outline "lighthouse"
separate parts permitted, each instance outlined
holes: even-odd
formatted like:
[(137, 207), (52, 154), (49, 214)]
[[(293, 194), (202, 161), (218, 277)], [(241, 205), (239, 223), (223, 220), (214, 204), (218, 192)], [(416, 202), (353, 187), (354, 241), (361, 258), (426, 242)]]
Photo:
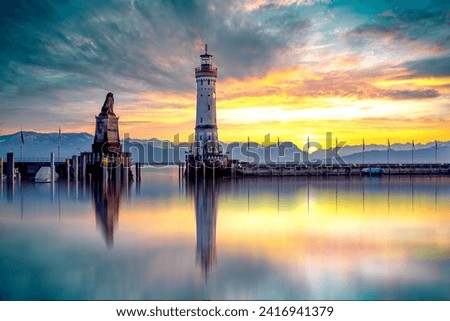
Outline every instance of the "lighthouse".
[(193, 156), (198, 161), (205, 161), (215, 159), (220, 155), (217, 127), (216, 106), (216, 91), (215, 87), (217, 78), (217, 68), (212, 66), (212, 55), (208, 53), (207, 45), (205, 45), (205, 52), (200, 56), (201, 60), (201, 66), (195, 68), (195, 75), (197, 86), (196, 117), (195, 136), (195, 142), (193, 148)]
[(186, 156), (186, 175), (191, 178), (195, 178), (199, 175), (206, 177), (224, 176), (230, 173), (233, 162), (228, 160), (227, 155), (223, 154), (221, 145), (219, 144), (216, 110), (216, 94), (217, 68), (212, 65), (212, 55), (208, 53), (208, 48), (206, 44), (204, 53), (200, 55), (200, 66), (195, 68), (195, 75), (197, 87), (196, 112), (195, 135), (195, 140), (191, 147), (191, 151)]

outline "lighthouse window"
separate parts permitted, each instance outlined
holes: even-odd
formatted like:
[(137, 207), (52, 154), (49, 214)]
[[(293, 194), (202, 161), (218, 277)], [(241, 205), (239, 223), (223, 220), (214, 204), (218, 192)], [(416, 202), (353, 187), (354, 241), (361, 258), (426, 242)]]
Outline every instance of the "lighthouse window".
[(201, 80), (201, 85), (203, 85), (203, 80)]
[(203, 122), (203, 118), (201, 118), (200, 120), (201, 124)]
[(210, 110), (210, 105), (208, 105), (208, 110)]
[(211, 136), (208, 136), (208, 140), (211, 140)]
[(208, 85), (210, 85), (210, 80), (208, 78)]

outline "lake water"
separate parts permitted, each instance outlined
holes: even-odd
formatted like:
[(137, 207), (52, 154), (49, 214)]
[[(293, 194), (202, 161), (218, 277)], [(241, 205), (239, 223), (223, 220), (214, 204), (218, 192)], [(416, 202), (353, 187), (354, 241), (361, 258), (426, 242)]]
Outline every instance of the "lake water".
[(0, 193), (0, 300), (237, 300), (255, 299), (284, 300), (450, 300), (450, 177), (342, 177), (322, 178), (268, 177), (237, 179), (218, 179), (213, 183), (199, 180), (196, 185), (180, 181), (177, 167), (143, 168), (141, 184), (131, 183), (128, 188), (111, 186), (105, 187), (61, 182), (54, 185), (27, 183), (17, 184), (12, 191), (3, 184)]

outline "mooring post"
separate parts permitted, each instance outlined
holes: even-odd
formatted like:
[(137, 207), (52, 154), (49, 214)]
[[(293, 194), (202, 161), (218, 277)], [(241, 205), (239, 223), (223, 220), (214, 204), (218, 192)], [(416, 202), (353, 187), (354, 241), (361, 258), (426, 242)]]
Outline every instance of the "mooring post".
[(7, 153), (7, 184), (11, 186), (14, 184), (14, 169), (15, 165), (14, 160), (14, 155), (12, 152), (8, 152), (10, 153)]
[(85, 154), (82, 154), (81, 159), (81, 180), (84, 182), (86, 182), (87, 174), (87, 159)]
[(136, 179), (138, 181), (142, 180), (141, 179), (140, 164), (138, 161), (135, 165)]
[[(115, 179), (116, 183), (120, 183), (121, 179), (121, 169), (122, 161), (124, 161), (120, 158), (116, 158), (115, 167)], [(117, 159), (120, 159), (120, 161), (118, 165)]]
[(54, 155), (53, 151), (50, 155), (50, 160), (51, 176), (51, 181), (53, 185), (55, 178), (54, 172), (55, 174), (55, 162)]
[(187, 180), (189, 179), (190, 171), (191, 167), (190, 169), (190, 164), (187, 158), (186, 160), (186, 168), (185, 172), (186, 174)]
[(205, 187), (206, 177), (206, 166), (204, 162), (202, 162), (202, 171), (203, 183), (203, 187)]
[(3, 158), (0, 158), (0, 184), (3, 184)]
[(75, 156), (75, 164), (74, 168), (75, 172), (75, 181), (78, 182), (79, 180), (79, 156)]
[(74, 182), (78, 182), (78, 172), (79, 168), (78, 163), (78, 156), (73, 156), (72, 159), (72, 165), (74, 174), (73, 178), (74, 176)]
[(128, 157), (124, 152), (122, 159), (121, 166), (120, 164), (121, 172), (121, 181), (124, 185), (125, 184), (127, 179), (126, 170), (125, 170), (128, 165)]
[(107, 162), (103, 161), (101, 165), (100, 171), (101, 169), (102, 173), (102, 180), (104, 184), (107, 181), (108, 177), (108, 173), (107, 166), (108, 166)]
[(68, 159), (66, 159), (66, 178), (69, 183), (70, 181), (70, 160)]
[(195, 169), (194, 177), (195, 175), (195, 181), (197, 181), (198, 176), (198, 172), (197, 161), (195, 161), (194, 165), (195, 163), (194, 171)]
[(124, 186), (128, 186), (128, 178), (129, 180), (128, 173), (128, 168), (126, 163), (125, 163), (121, 165), (122, 177), (122, 183)]

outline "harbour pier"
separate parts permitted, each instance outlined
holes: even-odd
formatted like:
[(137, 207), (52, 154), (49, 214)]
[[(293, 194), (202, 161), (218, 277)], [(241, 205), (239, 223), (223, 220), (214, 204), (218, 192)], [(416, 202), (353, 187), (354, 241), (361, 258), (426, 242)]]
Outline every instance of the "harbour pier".
[(450, 163), (440, 164), (433, 163), (427, 164), (422, 163), (418, 164), (348, 164), (344, 165), (338, 164), (308, 164), (281, 164), (257, 165), (246, 163), (238, 163), (236, 169), (236, 174), (242, 176), (350, 176), (357, 175), (362, 176), (399, 175), (446, 175), (450, 174)]
[[(71, 159), (67, 159), (63, 162), (55, 162), (54, 152), (50, 154), (48, 159), (40, 159), (28, 161), (14, 162), (14, 153), (8, 153), (7, 161), (0, 160), (0, 168), (2, 181), (4, 172), (8, 182), (20, 181), (20, 179), (33, 179), (42, 167), (50, 167), (50, 176), (44, 181), (54, 182), (56, 177), (77, 182), (100, 181), (106, 181), (122, 182), (126, 185), (133, 177), (131, 169), (132, 161), (131, 152), (122, 152), (119, 134), (119, 129), (118, 118), (115, 114), (113, 109), (114, 105), (114, 97), (112, 93), (108, 93), (104, 103), (98, 116), (96, 116), (96, 124), (94, 140), (91, 152), (82, 152), (78, 155), (73, 155)], [(139, 179), (140, 170), (137, 173)]]

